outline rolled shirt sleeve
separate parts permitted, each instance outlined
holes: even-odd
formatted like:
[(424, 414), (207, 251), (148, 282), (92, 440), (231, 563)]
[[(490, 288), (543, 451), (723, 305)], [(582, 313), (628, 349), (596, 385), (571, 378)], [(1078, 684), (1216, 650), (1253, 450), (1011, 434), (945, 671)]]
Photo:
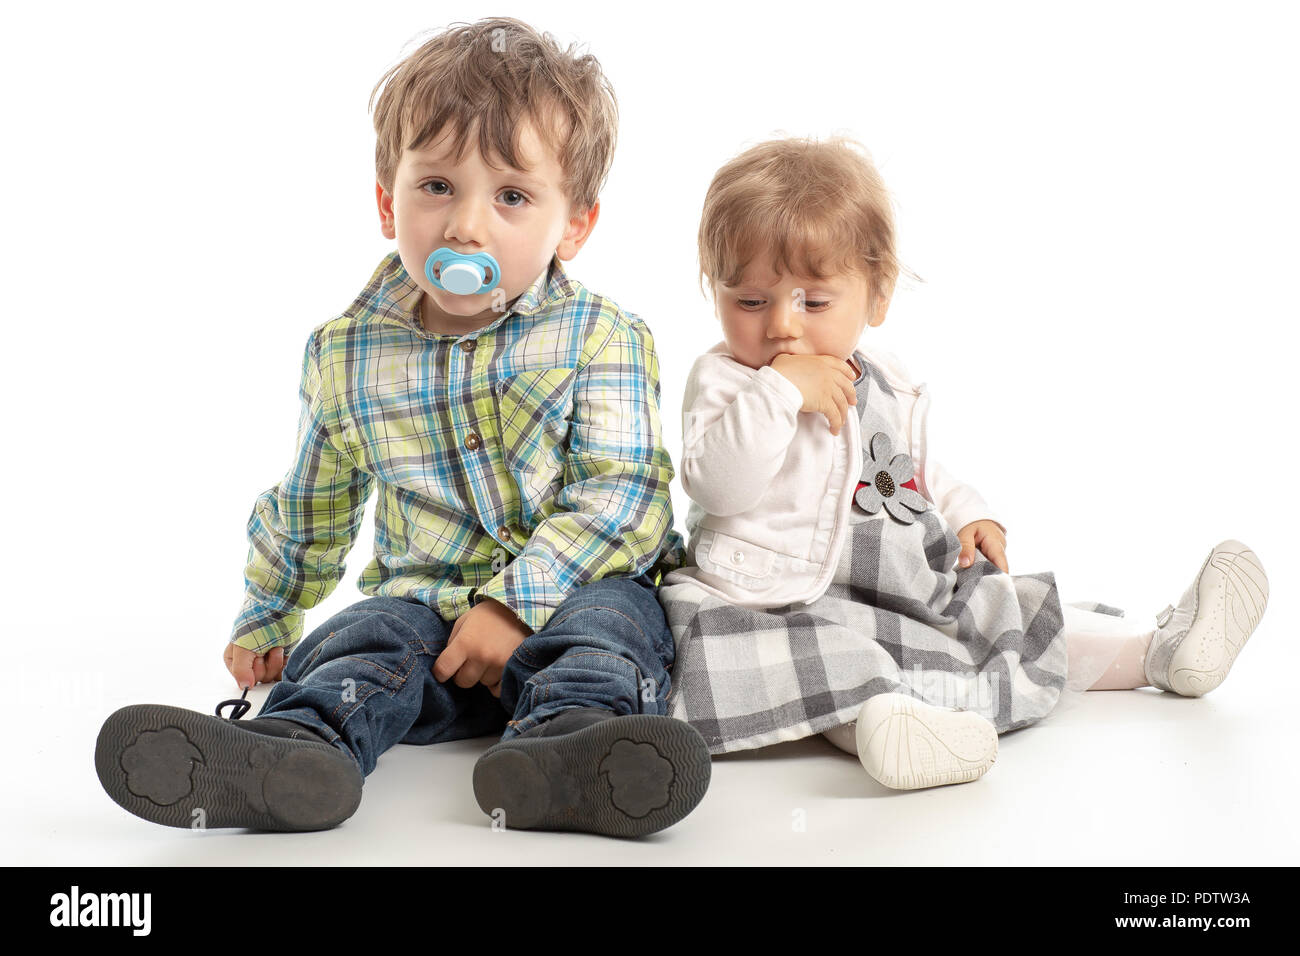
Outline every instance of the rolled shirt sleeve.
[(636, 576), (651, 567), (673, 530), (670, 485), (674, 472), (670, 456), (663, 447), (659, 413), (659, 369), (652, 333), (643, 322), (624, 313), (610, 317), (608, 334), (596, 333), (575, 378), (563, 487), (516, 557), (474, 594), (475, 603), (490, 597), (506, 605), (534, 632), (543, 628), (558, 605), (578, 587), (612, 575)]
[(231, 642), (260, 654), (276, 646), (289, 646), (300, 640), (305, 610), (317, 605), (332, 592), (345, 572), (345, 558), (356, 538), (374, 478), (356, 467), (337, 442), (338, 429), (328, 376), (322, 377), (320, 362), (320, 329), (314, 331), (304, 351), (300, 389), (301, 408), (294, 461), (283, 479), (257, 497), (246, 528), (250, 548), (244, 571), (245, 597), (233, 628)]

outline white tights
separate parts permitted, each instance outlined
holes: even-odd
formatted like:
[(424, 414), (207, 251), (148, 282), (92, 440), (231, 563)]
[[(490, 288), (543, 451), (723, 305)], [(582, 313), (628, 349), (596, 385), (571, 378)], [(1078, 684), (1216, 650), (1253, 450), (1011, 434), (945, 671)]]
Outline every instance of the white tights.
[(1068, 657), (1067, 686), (1073, 690), (1099, 690), (1132, 689), (1147, 686), (1143, 664), (1154, 630), (1154, 622), (1143, 624), (1136, 620), (1084, 610), (1063, 604), (1064, 626)]
[[(1147, 686), (1143, 664), (1154, 630), (1154, 625), (1143, 625), (1134, 620), (1062, 605), (1064, 628), (1068, 658), (1067, 689), (1075, 691), (1129, 689)], [(856, 754), (855, 723), (850, 723), (825, 732), (824, 736), (839, 748)]]

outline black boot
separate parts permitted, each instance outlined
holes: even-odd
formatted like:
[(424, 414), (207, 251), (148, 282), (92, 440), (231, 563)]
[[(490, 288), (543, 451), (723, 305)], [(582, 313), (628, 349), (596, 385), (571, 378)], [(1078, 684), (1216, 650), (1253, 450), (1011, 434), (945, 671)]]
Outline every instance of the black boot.
[(573, 830), (622, 837), (640, 836), (669, 827), (687, 815), (703, 799), (711, 777), (711, 762), (704, 740), (690, 724), (669, 717), (650, 715), (618, 715), (598, 707), (568, 709), (523, 733), (490, 747), (476, 763), (473, 779), (475, 795), (482, 810), (507, 827), (522, 829)]
[[(246, 698), (221, 703), (216, 717), (168, 705), (148, 704), (123, 707), (106, 719), (96, 742), (95, 764), (101, 784), (115, 802), (135, 815), (162, 825), (186, 828), (238, 827), (279, 831), (329, 830), (350, 817), (358, 807), (364, 778), (352, 758), (301, 724), (277, 718), (239, 719), (250, 705)], [(232, 719), (218, 716), (227, 704), (237, 705)]]

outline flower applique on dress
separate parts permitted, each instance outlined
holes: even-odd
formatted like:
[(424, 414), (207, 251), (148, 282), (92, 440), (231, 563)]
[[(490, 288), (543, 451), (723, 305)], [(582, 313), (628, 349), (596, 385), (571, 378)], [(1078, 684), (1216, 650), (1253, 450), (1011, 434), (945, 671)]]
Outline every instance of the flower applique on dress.
[(888, 434), (882, 431), (872, 437), (869, 448), (864, 451), (861, 481), (853, 499), (868, 514), (877, 514), (882, 505), (893, 518), (904, 524), (913, 524), (915, 514), (927, 510), (929, 503), (921, 494), (904, 484), (913, 482), (914, 468), (910, 455), (903, 453), (892, 455), (892, 442)]

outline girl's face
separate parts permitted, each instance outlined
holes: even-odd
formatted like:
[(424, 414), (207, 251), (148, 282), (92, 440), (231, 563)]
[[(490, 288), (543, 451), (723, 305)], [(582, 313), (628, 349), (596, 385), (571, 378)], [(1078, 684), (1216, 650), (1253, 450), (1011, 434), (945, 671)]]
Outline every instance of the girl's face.
[(751, 263), (738, 286), (716, 285), (715, 305), (732, 357), (752, 369), (768, 365), (779, 354), (824, 355), (848, 359), (866, 327), (883, 323), (889, 300), (882, 300), (874, 311), (869, 308), (868, 278), (860, 274), (836, 273), (825, 279), (779, 274), (770, 263), (758, 269)]

